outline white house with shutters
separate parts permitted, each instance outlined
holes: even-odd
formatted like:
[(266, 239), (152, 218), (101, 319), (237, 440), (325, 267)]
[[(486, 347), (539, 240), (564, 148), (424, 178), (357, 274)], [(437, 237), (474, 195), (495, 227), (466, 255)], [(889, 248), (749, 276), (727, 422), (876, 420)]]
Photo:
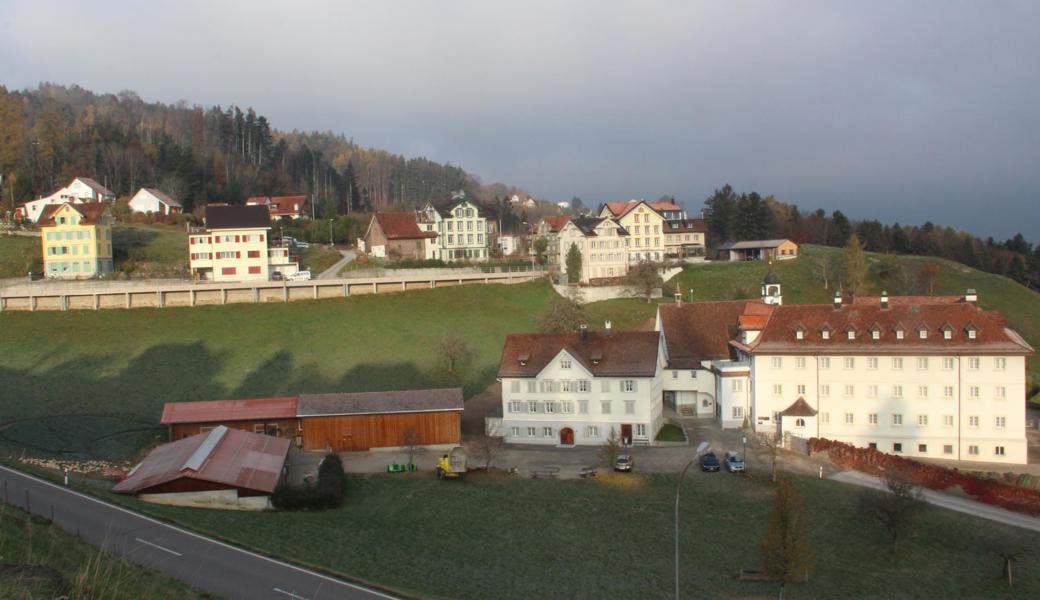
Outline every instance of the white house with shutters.
[(477, 203), (466, 198), (460, 193), (453, 196), (451, 200), (434, 204), (430, 201), (417, 214), (417, 221), (421, 231), (437, 233), (434, 258), (448, 262), (463, 261), (484, 261), (488, 259), (491, 246), (491, 239), (495, 231), (494, 222), (487, 219), (484, 209)]
[(46, 206), (53, 205), (59, 205), (69, 202), (76, 204), (95, 202), (111, 202), (115, 200), (115, 195), (109, 189), (92, 179), (84, 177), (74, 177), (69, 184), (37, 199), (29, 201), (17, 207), (16, 216), (34, 223), (38, 222)]
[(653, 332), (612, 332), (608, 326), (607, 331), (554, 334), (515, 334), (507, 336), (498, 374), (502, 387), (502, 416), (500, 433), (508, 442), (557, 446), (601, 445), (612, 435), (624, 443), (651, 444), (663, 422), (661, 372), (664, 365), (660, 334)]

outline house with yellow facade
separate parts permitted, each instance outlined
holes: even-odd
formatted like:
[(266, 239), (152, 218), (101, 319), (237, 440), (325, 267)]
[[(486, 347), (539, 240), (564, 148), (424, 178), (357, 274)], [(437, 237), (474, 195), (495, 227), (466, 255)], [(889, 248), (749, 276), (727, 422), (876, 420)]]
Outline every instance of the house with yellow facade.
[(113, 271), (112, 234), (112, 218), (109, 204), (100, 202), (76, 203), (69, 201), (62, 204), (45, 206), (38, 221), (41, 231), (43, 263), (46, 276), (54, 278), (88, 278)]
[(664, 216), (644, 200), (630, 200), (626, 202), (606, 202), (601, 209), (599, 217), (615, 220), (628, 234), (628, 244), (626, 251), (629, 264), (644, 261), (661, 261), (666, 253), (665, 222)]

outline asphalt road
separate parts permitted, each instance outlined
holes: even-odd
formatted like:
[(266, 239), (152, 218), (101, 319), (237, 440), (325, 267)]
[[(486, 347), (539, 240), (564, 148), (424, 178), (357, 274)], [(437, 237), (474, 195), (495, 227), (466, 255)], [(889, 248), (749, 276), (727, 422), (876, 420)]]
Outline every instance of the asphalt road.
[(343, 258), (342, 258), (332, 266), (316, 276), (317, 279), (332, 279), (337, 277), (339, 271), (348, 263), (356, 259), (356, 252), (353, 250), (339, 250)]
[(161, 522), (13, 470), (0, 465), (0, 485), (9, 503), (26, 509), (26, 499), (32, 512), (48, 517), (52, 514), (57, 525), (96, 546), (102, 546), (149, 568), (157, 570), (197, 588), (222, 597), (239, 599), (315, 600), (336, 599), (359, 600), (387, 599), (394, 597), (249, 552)]

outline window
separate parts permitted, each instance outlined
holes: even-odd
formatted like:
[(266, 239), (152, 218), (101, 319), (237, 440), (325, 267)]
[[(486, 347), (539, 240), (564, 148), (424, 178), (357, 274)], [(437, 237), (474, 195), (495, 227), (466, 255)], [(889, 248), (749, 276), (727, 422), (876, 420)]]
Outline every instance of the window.
[(603, 380), (601, 383), (601, 392), (610, 392), (611, 388), (609, 380)]
[(222, 275), (235, 275), (237, 271), (236, 267), (223, 267), (221, 270)]
[(895, 426), (902, 426), (903, 422), (902, 415), (897, 413), (892, 415), (892, 425)]
[(953, 445), (951, 444), (947, 444), (943, 446), (943, 454), (946, 455), (952, 455), (953, 453)]
[(995, 419), (995, 427), (998, 429), (1006, 429), (1006, 417), (1002, 416), (996, 416)]
[(872, 329), (874, 330), (871, 330), (871, 336), (873, 340), (878, 340), (880, 337), (880, 331), (876, 329)]
[(805, 357), (796, 357), (795, 361), (795, 365), (796, 369), (805, 369), (806, 363), (806, 361)]
[(948, 371), (953, 370), (954, 366), (954, 359), (951, 357), (944, 357), (942, 360), (942, 369)]
[(795, 426), (798, 427), (805, 427), (805, 422), (804, 418), (798, 418), (797, 420), (796, 418)]
[(929, 366), (929, 362), (927, 357), (917, 357), (917, 370), (927, 370)]
[(852, 413), (844, 413), (844, 422), (847, 426), (848, 425), (854, 424), (854, 414)]
[(520, 428), (515, 426), (511, 427), (510, 428), (510, 437), (520, 437)]
[(590, 392), (591, 386), (589, 380), (578, 380), (578, 391), (584, 393)]
[(607, 401), (601, 401), (601, 413), (605, 415), (611, 414), (611, 403), (608, 399)]
[(876, 357), (869, 357), (868, 360), (868, 369), (871, 370), (877, 370), (878, 366), (878, 358)]
[(919, 335), (919, 339), (925, 340), (928, 336), (928, 332), (927, 330), (922, 328), (918, 331)]
[(899, 328), (898, 327), (895, 331), (897, 340), (901, 340), (905, 338), (904, 337), (905, 333), (903, 329)]
[(590, 438), (599, 438), (599, 428), (596, 426), (587, 426), (585, 429), (585, 437)]
[(560, 383), (560, 392), (574, 392), (574, 382), (569, 380), (561, 380)]
[(855, 368), (855, 361), (854, 357), (844, 357), (844, 370), (851, 370)]
[(513, 393), (519, 393), (520, 391), (520, 382), (517, 380), (512, 380), (510, 386), (510, 391)]
[(544, 393), (550, 393), (555, 391), (554, 381), (550, 380), (541, 380), (541, 391)]
[(830, 334), (829, 330), (825, 329), (824, 328), (821, 332), (821, 336), (823, 340), (829, 340), (830, 338)]
[(902, 451), (902, 443), (893, 443), (893, 452), (896, 453), (901, 453)]
[(901, 398), (902, 396), (902, 386), (900, 385), (894, 385), (892, 389), (892, 397), (897, 398)]
[(928, 425), (928, 416), (926, 415), (918, 415), (917, 424), (921, 427), (927, 427)]
[(819, 357), (819, 363), (820, 369), (826, 370), (830, 368), (830, 357)]
[(1005, 456), (1005, 447), (1003, 446), (995, 446), (994, 450), (994, 454), (997, 456)]
[(944, 339), (948, 340), (952, 339), (952, 331), (948, 329), (944, 329), (946, 330), (943, 330), (943, 335)]
[(969, 397), (974, 399), (978, 399), (980, 394), (979, 391), (979, 386), (969, 386)]
[(698, 375), (696, 370), (692, 370), (691, 369), (690, 374), (691, 379), (697, 379)]
[(1006, 359), (1002, 357), (997, 357), (999, 358), (994, 358), (994, 369), (998, 371), (1004, 371), (1006, 367)]
[(527, 392), (530, 393), (536, 393), (537, 386), (537, 382), (534, 380), (531, 380), (527, 381)]
[(799, 329), (800, 330), (796, 330), (795, 334), (797, 340), (803, 340), (804, 338), (804, 331)]
[(635, 424), (635, 436), (643, 438), (647, 437), (647, 430), (645, 424)]
[(953, 396), (953, 390), (954, 390), (953, 386), (948, 385), (943, 387), (943, 394), (944, 398), (952, 398)]
[(783, 368), (782, 367), (782, 361), (783, 363), (782, 357), (773, 357), (772, 356), (771, 361), (772, 368), (777, 369)]
[(1000, 400), (1006, 399), (1006, 386), (994, 386), (994, 398)]
[(850, 397), (854, 396), (854, 386), (850, 384), (846, 384), (843, 388), (843, 397)]
[(254, 424), (254, 433), (259, 434), (265, 434), (266, 430), (265, 425), (263, 424)]
[(509, 413), (518, 413), (522, 412), (523, 403), (519, 401), (510, 401), (509, 404)]
[(806, 386), (803, 384), (798, 384), (796, 387), (796, 393), (800, 395), (804, 395), (806, 392)]
[(829, 412), (823, 412), (825, 413), (820, 413), (820, 422), (823, 424), (829, 424), (830, 420), (829, 416)]
[(672, 379), (678, 379), (678, 375), (679, 375), (678, 371), (672, 371)]
[(828, 384), (824, 384), (820, 386), (820, 396), (823, 397), (829, 397), (830, 393), (830, 387)]
[(773, 421), (777, 423), (781, 422), (781, 416), (782, 418), (781, 412), (777, 411), (773, 411), (772, 413), (772, 417)]
[(868, 424), (875, 425), (879, 424), (878, 423), (878, 414), (876, 413), (871, 413), (869, 414), (868, 415)]
[(528, 411), (531, 413), (537, 413), (538, 411), (538, 402), (533, 400), (528, 402)]
[(917, 396), (920, 398), (928, 398), (928, 385), (919, 385), (917, 389)]
[(635, 405), (635, 401), (631, 400), (625, 400), (625, 414), (634, 414), (635, 410), (634, 411)]
[(260, 252), (256, 250), (251, 250), (247, 252), (247, 257), (250, 258), (259, 258), (260, 256)]
[(918, 453), (925, 454), (927, 453), (927, 444), (918, 444)]
[(733, 379), (731, 383), (731, 392), (743, 392), (743, 379)]
[(554, 413), (558, 411), (556, 411), (557, 403), (549, 401), (544, 403), (544, 407), (545, 413)]
[(571, 369), (572, 363), (573, 362), (569, 359), (561, 359), (560, 364), (561, 369)]
[(622, 392), (636, 392), (636, 384), (635, 380), (628, 379), (622, 381)]
[(567, 414), (574, 414), (574, 403), (569, 401), (560, 403), (561, 412)]
[(977, 334), (976, 330), (972, 328), (968, 330), (968, 338), (971, 339), (976, 339)]
[(970, 357), (968, 362), (968, 366), (969, 370), (978, 370), (980, 366), (980, 359), (977, 357)]
[(589, 400), (579, 400), (579, 414), (588, 414), (589, 408)]
[(732, 419), (739, 419), (743, 418), (743, 407), (738, 406), (734, 406), (732, 409)]
[(848, 330), (847, 333), (847, 339), (850, 340), (855, 340), (856, 336), (856, 334), (854, 330)]
[(903, 359), (900, 357), (893, 357), (891, 360), (891, 366), (893, 370), (902, 370), (903, 366)]
[(546, 437), (553, 437), (553, 428), (551, 427), (543, 427), (543, 436)]
[(868, 448), (872, 450), (877, 450), (877, 443), (875, 442), (871, 442), (869, 443), (868, 444)]
[(968, 448), (968, 454), (972, 456), (978, 456), (979, 454), (979, 450), (977, 445), (969, 445)]
[(868, 385), (868, 398), (878, 398), (878, 387), (876, 384)]
[(248, 269), (249, 274), (260, 274), (261, 272), (261, 267), (257, 266), (249, 266)]
[(781, 396), (782, 394), (782, 385), (780, 384), (774, 384), (772, 387), (772, 392), (774, 396)]
[(952, 415), (944, 415), (943, 420), (943, 426), (946, 427), (952, 427), (954, 424), (954, 416)]
[(974, 428), (978, 428), (979, 424), (979, 417), (977, 416), (969, 416), (968, 421), (969, 427)]

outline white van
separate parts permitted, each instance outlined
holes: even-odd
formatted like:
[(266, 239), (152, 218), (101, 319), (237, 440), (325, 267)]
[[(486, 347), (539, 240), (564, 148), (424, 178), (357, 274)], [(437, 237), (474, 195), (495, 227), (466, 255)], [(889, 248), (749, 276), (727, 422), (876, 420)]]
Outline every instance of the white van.
[(292, 274), (286, 278), (290, 281), (304, 281), (311, 280), (311, 272), (308, 270), (302, 270)]

